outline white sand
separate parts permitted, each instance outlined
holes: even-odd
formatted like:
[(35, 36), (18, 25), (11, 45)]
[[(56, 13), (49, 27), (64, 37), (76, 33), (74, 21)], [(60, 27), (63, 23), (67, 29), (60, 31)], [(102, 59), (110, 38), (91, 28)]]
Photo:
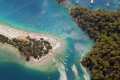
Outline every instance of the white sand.
[(46, 40), (50, 42), (53, 48), (49, 53), (50, 54), (48, 54), (44, 56), (38, 60), (37, 60), (33, 58), (32, 57), (29, 63), (32, 64), (38, 64), (44, 61), (48, 58), (53, 54), (54, 54), (56, 50), (60, 49), (63, 45), (61, 44), (63, 44), (61, 40), (52, 36), (48, 35), (50, 36), (46, 35), (48, 36), (41, 34), (37, 34), (23, 31), (11, 28), (0, 24), (0, 34), (1, 34), (11, 39), (14, 38), (18, 38), (20, 36), (31, 36), (29, 37), (37, 39), (44, 38), (44, 40)]

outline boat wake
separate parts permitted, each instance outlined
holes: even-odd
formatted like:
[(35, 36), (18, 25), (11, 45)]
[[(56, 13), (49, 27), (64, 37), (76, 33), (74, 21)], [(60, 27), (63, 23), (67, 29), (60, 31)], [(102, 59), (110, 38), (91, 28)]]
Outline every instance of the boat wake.
[(85, 80), (90, 80), (90, 77), (88, 73), (86, 68), (82, 66), (81, 62), (80, 65), (84, 73), (84, 75), (83, 75)]
[(57, 63), (56, 64), (56, 67), (58, 67), (58, 70), (60, 74), (60, 76), (58, 80), (67, 80), (67, 78), (66, 71), (64, 70), (66, 70), (64, 65), (63, 64), (58, 62), (53, 58), (53, 62)]
[(65, 70), (65, 67), (62, 63), (58, 68), (58, 70), (60, 74), (59, 80), (67, 80), (67, 78)]
[(73, 72), (74, 72), (76, 79), (76, 80), (80, 80), (80, 78), (78, 74), (78, 71), (74, 63), (72, 67), (71, 67)]

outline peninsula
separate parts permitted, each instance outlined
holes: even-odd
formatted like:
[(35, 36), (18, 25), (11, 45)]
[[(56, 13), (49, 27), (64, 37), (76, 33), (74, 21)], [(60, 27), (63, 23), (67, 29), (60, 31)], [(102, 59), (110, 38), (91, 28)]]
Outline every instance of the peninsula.
[(116, 11), (108, 11), (100, 9), (94, 10), (90, 10), (87, 8), (82, 7), (78, 6), (77, 6), (74, 8), (70, 9), (70, 16), (76, 21), (79, 26), (80, 27), (84, 29), (91, 39), (93, 39), (94, 43), (93, 49), (80, 61), (82, 64), (83, 65), (89, 69), (91, 73), (91, 76), (92, 80), (119, 80), (120, 78), (120, 9)]
[[(120, 14), (120, 9), (119, 9), (116, 11), (108, 11), (100, 9), (94, 10), (89, 10), (88, 8), (82, 7), (78, 5), (76, 7), (72, 7), (67, 1), (66, 5), (68, 4), (70, 5), (69, 9), (69, 13), (72, 19), (76, 21), (76, 22), (79, 26), (80, 27), (84, 29), (90, 38), (94, 41), (94, 45), (92, 50), (82, 59), (81, 58), (80, 63), (82, 63), (82, 65), (86, 67), (90, 70), (91, 74), (91, 76), (92, 80), (119, 80), (120, 78), (119, 74), (120, 74), (120, 40)], [(91, 0), (91, 3), (93, 3), (93, 0)]]
[(30, 61), (34, 59), (37, 59), (33, 61), (38, 61), (33, 63), (39, 63), (41, 62), (41, 58), (43, 62), (43, 57), (47, 55), (48, 58), (52, 53), (56, 53), (54, 52), (59, 49), (62, 45), (62, 41), (59, 39), (52, 36), (48, 36), (40, 34), (36, 34), (28, 32), (21, 31), (16, 29), (13, 29), (9, 27), (3, 26), (5, 25), (0, 25), (0, 41), (1, 43), (11, 45), (11, 46), (16, 48), (20, 53), (21, 55), (25, 57), (26, 61)]

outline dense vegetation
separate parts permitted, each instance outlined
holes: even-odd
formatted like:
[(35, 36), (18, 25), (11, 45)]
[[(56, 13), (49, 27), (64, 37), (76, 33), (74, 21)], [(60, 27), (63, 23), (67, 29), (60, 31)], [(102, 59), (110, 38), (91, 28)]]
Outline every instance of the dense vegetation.
[(3, 43), (8, 42), (8, 37), (6, 37), (0, 34), (0, 42)]
[(97, 10), (90, 10), (87, 8), (82, 7), (78, 6), (75, 6), (77, 7), (71, 9), (70, 12), (70, 14), (74, 20), (78, 23), (79, 26), (83, 28), (90, 37), (94, 41), (94, 45), (92, 51), (89, 52), (83, 59), (81, 63), (89, 69), (91, 73), (92, 80), (120, 80), (120, 9), (116, 11), (108, 11), (99, 9)]
[(49, 52), (52, 48), (52, 47), (49, 42), (45, 40), (43, 38), (39, 39), (41, 40), (31, 39), (29, 36), (25, 38), (29, 40), (29, 42), (27, 41), (21, 41), (17, 38), (12, 39), (8, 39), (8, 38), (2, 35), (0, 35), (0, 42), (2, 43), (6, 43), (12, 45), (18, 49), (21, 53), (21, 55), (25, 56), (27, 61), (29, 61), (29, 60), (31, 56), (37, 59), (41, 58), (40, 57), (45, 55), (49, 53)]

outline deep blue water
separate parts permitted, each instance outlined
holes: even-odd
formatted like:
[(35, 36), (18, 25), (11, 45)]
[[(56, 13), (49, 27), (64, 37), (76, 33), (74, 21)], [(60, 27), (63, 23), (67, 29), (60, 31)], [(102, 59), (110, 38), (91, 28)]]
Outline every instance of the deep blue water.
[[(91, 39), (85, 34), (85, 31), (84, 31), (80, 28), (78, 26), (70, 17), (68, 13), (68, 9), (63, 5), (61, 5), (57, 4), (55, 0), (0, 0), (0, 22), (3, 24), (8, 25), (11, 27), (24, 30), (27, 31), (36, 32), (40, 33), (42, 30), (42, 33), (44, 33), (48, 32), (54, 35), (57, 35), (63, 38), (67, 43), (66, 49), (64, 53), (64, 54), (69, 56), (68, 58), (64, 58), (67, 60), (65, 64), (58, 62), (56, 63), (61, 64), (56, 71), (52, 72), (47, 72), (39, 71), (25, 67), (15, 62), (14, 63), (14, 59), (12, 59), (8, 56), (6, 62), (6, 58), (4, 53), (6, 53), (6, 55), (11, 55), (13, 52), (12, 51), (0, 48), (1, 53), (0, 56), (4, 56), (4, 58), (0, 57), (0, 80), (49, 80), (47, 79), (54, 80), (58, 80), (58, 79), (62, 80), (66, 80), (66, 78), (69, 80), (85, 80), (86, 78), (89, 79), (89, 77), (85, 72), (81, 66), (76, 62), (79, 60), (84, 56), (88, 53), (87, 52), (91, 50), (93, 43)], [(105, 6), (107, 0), (95, 0), (95, 3), (91, 6), (89, 6), (90, 0), (79, 0), (79, 5), (90, 8), (91, 9), (101, 8), (106, 9)], [(117, 3), (118, 0), (109, 0), (112, 7), (110, 7), (110, 10), (115, 10), (119, 8), (120, 7)], [(78, 74), (76, 77), (75, 74), (73, 70), (72, 71), (73, 65), (77, 68)], [(75, 6), (75, 2), (70, 0), (68, 1)], [(15, 58), (14, 55), (13, 58)], [(58, 61), (57, 58), (56, 61)]]

